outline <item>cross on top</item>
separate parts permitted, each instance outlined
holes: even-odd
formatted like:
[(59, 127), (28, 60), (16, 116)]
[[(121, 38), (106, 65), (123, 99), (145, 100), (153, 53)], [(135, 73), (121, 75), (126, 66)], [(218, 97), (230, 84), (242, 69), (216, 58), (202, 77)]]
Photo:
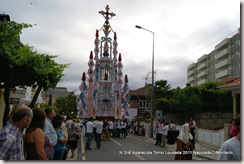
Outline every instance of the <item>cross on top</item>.
[(112, 13), (114, 12), (109, 12), (109, 8), (110, 10), (109, 5), (106, 5), (105, 10), (106, 8), (106, 12), (102, 11), (99, 11), (100, 14), (103, 15), (106, 20), (108, 20), (112, 18), (112, 17), (116, 15), (117, 14)]

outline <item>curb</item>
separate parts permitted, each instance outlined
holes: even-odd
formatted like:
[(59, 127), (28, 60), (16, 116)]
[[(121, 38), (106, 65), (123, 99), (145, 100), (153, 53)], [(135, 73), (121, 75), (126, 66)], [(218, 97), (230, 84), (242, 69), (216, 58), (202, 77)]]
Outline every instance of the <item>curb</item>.
[(215, 160), (217, 159), (213, 159), (213, 158), (202, 155), (196, 155), (196, 156), (207, 159), (208, 160)]

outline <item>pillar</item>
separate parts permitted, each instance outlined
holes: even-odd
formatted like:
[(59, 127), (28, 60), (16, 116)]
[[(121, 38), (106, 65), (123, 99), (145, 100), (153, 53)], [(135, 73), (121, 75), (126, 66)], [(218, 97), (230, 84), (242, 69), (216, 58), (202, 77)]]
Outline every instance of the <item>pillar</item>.
[(224, 140), (225, 142), (228, 138), (229, 140), (229, 128), (231, 124), (227, 123), (224, 123)]
[(235, 119), (237, 115), (237, 94), (233, 93), (232, 95), (233, 99), (233, 118)]

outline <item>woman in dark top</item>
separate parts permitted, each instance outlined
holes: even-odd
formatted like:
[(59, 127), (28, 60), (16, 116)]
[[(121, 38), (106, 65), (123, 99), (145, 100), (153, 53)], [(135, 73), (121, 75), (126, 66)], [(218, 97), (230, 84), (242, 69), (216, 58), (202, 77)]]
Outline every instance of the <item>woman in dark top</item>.
[[(30, 143), (26, 142), (25, 144), (25, 148), (27, 156), (27, 158), (25, 159), (30, 160), (40, 160), (39, 155), (37, 153), (35, 143)], [(51, 150), (50, 147), (50, 141), (48, 137), (46, 136), (45, 135), (44, 142), (44, 152), (46, 153), (47, 159), (51, 159), (52, 158), (52, 154), (50, 150)], [(45, 157), (44, 160), (46, 160)]]
[(48, 138), (45, 134), (43, 130), (44, 129), (45, 121), (46, 116), (45, 111), (39, 108), (35, 108), (34, 110), (33, 108), (33, 117), (31, 122), (29, 126), (26, 130), (25, 139), (25, 145), (26, 159), (29, 160), (47, 160), (52, 158), (51, 146), (50, 142)]

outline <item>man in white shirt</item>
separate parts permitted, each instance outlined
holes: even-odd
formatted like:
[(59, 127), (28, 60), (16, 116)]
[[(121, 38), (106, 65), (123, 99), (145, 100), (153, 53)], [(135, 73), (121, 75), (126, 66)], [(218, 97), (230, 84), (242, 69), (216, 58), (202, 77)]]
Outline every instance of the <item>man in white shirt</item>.
[(91, 146), (92, 139), (93, 133), (93, 129), (95, 126), (93, 122), (92, 123), (93, 119), (91, 116), (86, 124), (86, 131), (87, 137), (86, 146), (86, 150), (92, 150), (90, 146)]
[(108, 124), (109, 136), (108, 135), (109, 139), (112, 137), (113, 132), (114, 124), (112, 120), (109, 120)]
[(163, 131), (162, 129), (163, 125), (162, 122), (160, 122), (156, 120), (157, 125), (156, 125), (158, 130), (157, 132), (157, 136), (156, 140), (157, 138), (155, 145), (157, 145), (161, 146), (162, 139), (162, 135)]
[(121, 138), (125, 137), (124, 138), (126, 137), (126, 127), (127, 125), (125, 121), (121, 121)]
[(96, 126), (96, 135), (95, 133), (96, 145), (99, 150), (101, 146), (101, 135), (103, 131), (103, 123), (101, 118), (98, 118), (98, 121), (95, 122), (94, 120), (94, 122), (95, 128)]

